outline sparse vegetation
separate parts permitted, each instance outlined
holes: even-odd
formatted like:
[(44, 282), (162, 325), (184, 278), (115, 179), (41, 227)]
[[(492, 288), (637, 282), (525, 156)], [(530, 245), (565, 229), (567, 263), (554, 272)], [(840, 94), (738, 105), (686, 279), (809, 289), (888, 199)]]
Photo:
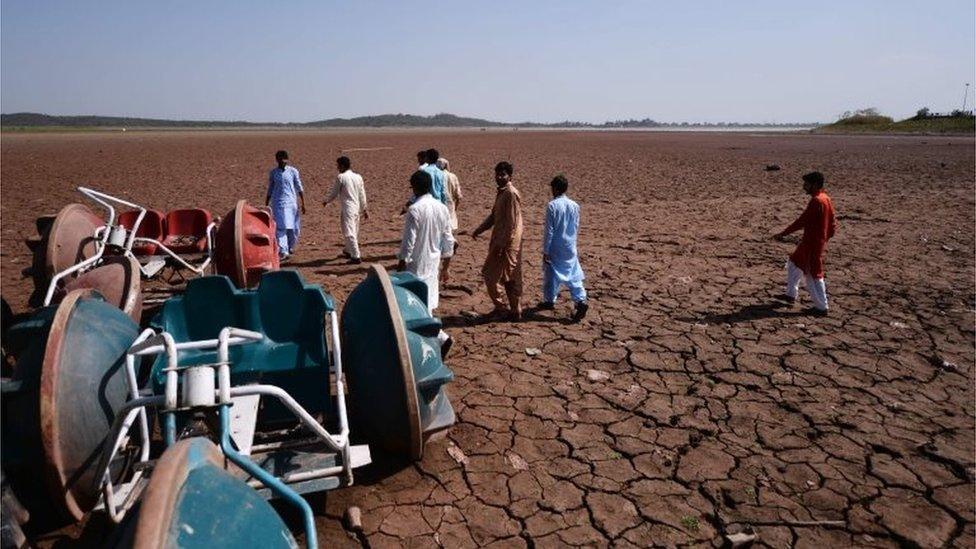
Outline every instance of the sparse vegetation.
[(680, 520), (683, 527), (690, 531), (698, 531), (700, 524), (698, 518), (693, 516), (682, 516)]
[(820, 127), (815, 131), (827, 133), (937, 133), (971, 134), (976, 132), (976, 119), (971, 111), (956, 110), (948, 114), (942, 114), (932, 113), (928, 107), (923, 107), (916, 112), (915, 116), (896, 122), (890, 117), (880, 114), (876, 108), (867, 108), (843, 113), (835, 123)]
[(847, 111), (840, 116), (838, 121), (833, 125), (838, 126), (869, 126), (893, 123), (893, 119), (880, 114), (876, 108), (866, 108), (853, 111)]

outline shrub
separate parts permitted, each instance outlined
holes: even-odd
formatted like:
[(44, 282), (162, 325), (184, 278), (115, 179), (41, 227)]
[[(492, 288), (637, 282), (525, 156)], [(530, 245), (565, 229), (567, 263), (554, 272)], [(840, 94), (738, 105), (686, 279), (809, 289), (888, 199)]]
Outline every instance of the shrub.
[(854, 126), (888, 124), (893, 123), (893, 119), (889, 117), (880, 114), (876, 108), (866, 108), (853, 111), (847, 111), (842, 114), (836, 124), (843, 126)]

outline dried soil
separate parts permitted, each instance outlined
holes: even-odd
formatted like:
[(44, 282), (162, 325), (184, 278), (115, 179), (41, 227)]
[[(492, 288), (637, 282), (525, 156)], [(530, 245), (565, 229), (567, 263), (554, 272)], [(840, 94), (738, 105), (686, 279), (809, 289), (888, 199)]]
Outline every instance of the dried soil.
[[(429, 444), (423, 462), (404, 467), (378, 466), (359, 475), (359, 484), (321, 500), (320, 535), (334, 545), (427, 546), (611, 544), (622, 546), (722, 544), (721, 536), (750, 525), (769, 546), (974, 546), (974, 168), (973, 138), (619, 132), (183, 132), (3, 135), (2, 144), (2, 294), (18, 312), (24, 310), (30, 283), (18, 274), (31, 260), (22, 240), (33, 234), (33, 218), (80, 199), (73, 187), (83, 184), (160, 209), (200, 205), (223, 215), (239, 197), (261, 204), (274, 151), (285, 147), (302, 174), (309, 205), (298, 254), (289, 265), (342, 301), (366, 270), (341, 261), (337, 206), (319, 206), (334, 176), (333, 160), (344, 149), (364, 176), (373, 216), (361, 229), (364, 257), (392, 267), (401, 225), (398, 213), (417, 150), (436, 145), (460, 177), (465, 195), (460, 214), (462, 230), (474, 228), (492, 205), (494, 162), (512, 160), (524, 199), (527, 303), (539, 299), (540, 231), (549, 178), (565, 172), (583, 212), (580, 248), (592, 305), (586, 321), (570, 325), (566, 295), (555, 312), (535, 312), (520, 324), (485, 322), (466, 313), (490, 308), (478, 278), (486, 243), (461, 236), (451, 287), (442, 290), (441, 314), (457, 342), (449, 362), (457, 377), (449, 390), (459, 421), (447, 439)], [(798, 176), (814, 168), (825, 172), (841, 225), (825, 260), (831, 316), (805, 317), (797, 307), (774, 307), (790, 245), (767, 238), (790, 223), (806, 204)], [(349, 505), (362, 507), (364, 531), (358, 538), (342, 530), (340, 519)], [(811, 521), (841, 521), (843, 526), (812, 525)]]

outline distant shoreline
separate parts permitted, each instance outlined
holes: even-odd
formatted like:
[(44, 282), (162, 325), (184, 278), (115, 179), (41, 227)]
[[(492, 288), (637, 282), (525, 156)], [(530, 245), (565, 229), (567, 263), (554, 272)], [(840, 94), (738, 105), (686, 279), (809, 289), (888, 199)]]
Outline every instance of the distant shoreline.
[(423, 127), (401, 126), (347, 126), (319, 127), (297, 126), (224, 126), (210, 127), (173, 125), (175, 126), (129, 126), (125, 127), (95, 126), (0, 126), (0, 133), (18, 134), (37, 133), (92, 133), (159, 132), (327, 132), (444, 132), (538, 132), (542, 131), (565, 132), (642, 132), (693, 133), (697, 132), (718, 133), (768, 132), (775, 133), (810, 132), (817, 126), (704, 126), (670, 126), (627, 128), (605, 127), (558, 127), (539, 126), (521, 127), (437, 126)]
[(357, 129), (472, 129), (483, 131), (490, 129), (517, 130), (542, 129), (575, 130), (650, 130), (685, 131), (721, 129), (732, 130), (757, 128), (776, 129), (805, 129), (819, 125), (811, 122), (781, 123), (751, 123), (729, 122), (705, 123), (683, 122), (660, 122), (649, 118), (605, 121), (597, 124), (569, 120), (551, 123), (540, 123), (528, 121), (503, 122), (443, 113), (430, 116), (423, 116), (399, 113), (342, 118), (334, 118), (305, 122), (255, 122), (244, 120), (206, 120), (164, 119), (118, 116), (84, 115), (76, 116), (47, 115), (42, 113), (20, 112), (0, 115), (0, 131), (29, 131), (35, 128), (70, 131), (74, 130), (91, 131), (99, 129), (119, 130), (152, 129), (235, 130), (247, 129), (268, 130)]

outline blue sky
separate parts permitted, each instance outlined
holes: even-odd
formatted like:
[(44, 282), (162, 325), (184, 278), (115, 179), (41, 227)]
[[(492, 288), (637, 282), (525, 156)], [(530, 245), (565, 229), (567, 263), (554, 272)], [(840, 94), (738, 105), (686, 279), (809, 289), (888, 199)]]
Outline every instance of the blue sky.
[(900, 118), (925, 105), (938, 112), (961, 107), (965, 82), (976, 82), (976, 5), (973, 1), (729, 2), (571, 1), (415, 2), (101, 2), (4, 0), (0, 6), (0, 110), (218, 120), (299, 121), (395, 112), (426, 114), (445, 112), (505, 121), (589, 121), (649, 117), (660, 121), (749, 122), (829, 121), (845, 110), (871, 106)]

